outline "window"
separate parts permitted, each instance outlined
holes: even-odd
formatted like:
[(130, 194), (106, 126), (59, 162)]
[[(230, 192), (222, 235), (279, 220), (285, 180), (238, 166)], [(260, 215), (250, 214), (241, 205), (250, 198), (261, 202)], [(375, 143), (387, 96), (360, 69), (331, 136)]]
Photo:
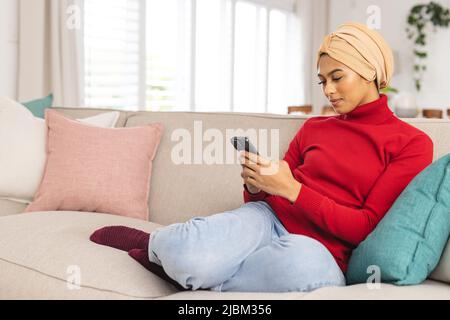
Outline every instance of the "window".
[(90, 0), (85, 2), (85, 77), (86, 105), (93, 107), (108, 107), (160, 111), (222, 111), (286, 113), (288, 105), (296, 104), (301, 96), (300, 87), (300, 56), (298, 23), (294, 7), (294, 0)]
[(146, 5), (146, 66), (142, 66), (146, 71), (146, 89), (145, 104), (146, 110), (167, 111), (180, 111), (189, 110), (190, 100), (190, 82), (191, 18), (190, 14), (191, 8), (190, 1), (170, 0), (147, 0)]
[(140, 57), (140, 52), (145, 44), (140, 41), (142, 32), (140, 16), (140, 0), (90, 0), (85, 2), (84, 32), (85, 54), (85, 105), (95, 107), (112, 107), (116, 108), (138, 106), (140, 102), (140, 69), (142, 65)]

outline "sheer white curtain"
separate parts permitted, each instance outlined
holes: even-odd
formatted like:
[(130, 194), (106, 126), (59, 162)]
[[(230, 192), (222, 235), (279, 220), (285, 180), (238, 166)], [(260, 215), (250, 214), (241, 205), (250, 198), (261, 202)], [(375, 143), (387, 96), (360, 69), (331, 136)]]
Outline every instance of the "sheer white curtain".
[[(302, 102), (300, 63), (301, 48), (298, 33), (299, 26), (294, 8), (295, 0), (90, 0), (85, 2), (85, 78), (86, 106), (107, 106), (156, 111), (189, 111), (207, 112), (219, 111), (287, 113), (287, 107)], [(107, 2), (109, 10), (104, 12), (103, 7)]]
[(43, 97), (53, 92), (55, 106), (78, 106), (82, 105), (84, 90), (83, 77), (83, 53), (82, 28), (83, 24), (79, 21), (82, 17), (83, 0), (20, 0), (19, 9), (19, 61), (18, 84), (18, 98), (21, 102)]
[[(262, 16), (255, 20), (261, 26), (266, 25), (270, 18), (271, 33), (264, 35), (264, 29), (257, 30), (266, 46), (269, 39), (271, 59), (263, 59), (266, 55), (254, 53), (253, 57), (260, 57), (260, 63), (271, 68), (268, 72), (271, 76), (266, 84), (258, 82), (265, 78), (263, 74), (254, 74), (256, 81), (245, 81), (254, 85), (254, 89), (238, 84), (240, 68), (235, 68), (241, 62), (240, 57), (249, 56), (248, 51), (239, 56), (240, 42), (235, 40), (233, 49), (235, 53), (232, 63), (236, 66), (228, 69), (236, 74), (217, 75), (217, 88), (228, 94), (220, 98), (216, 93), (214, 101), (221, 101), (220, 110), (231, 104), (235, 106), (234, 110), (247, 110), (240, 105), (248, 106), (253, 111), (261, 111), (257, 107), (267, 105), (269, 112), (284, 112), (287, 104), (306, 103), (313, 105), (315, 113), (319, 113), (323, 105), (327, 104), (316, 77), (316, 53), (323, 38), (328, 33), (328, 22), (329, 0), (292, 0), (296, 5), (300, 34), (281, 27), (290, 25), (275, 11), (268, 17), (268, 11), (261, 7)], [(84, 40), (83, 29), (85, 23), (73, 19), (83, 19), (83, 0), (20, 0), (19, 63), (18, 93), (21, 102), (45, 96), (52, 92), (55, 97), (54, 106), (79, 106), (84, 103), (85, 85)], [(183, 90), (177, 87), (177, 100), (184, 97), (182, 102), (188, 98), (189, 84), (193, 86), (192, 82), (198, 85), (196, 79), (201, 79), (201, 70), (196, 70), (198, 74), (194, 79), (188, 78), (189, 70), (185, 70), (191, 63), (188, 58), (193, 49), (186, 48), (187, 54), (176, 65), (184, 70), (177, 72), (183, 75)], [(198, 32), (206, 29), (198, 28), (196, 36), (195, 65), (199, 68), (201, 62), (205, 65), (205, 60), (199, 55), (203, 52), (201, 46), (202, 34)], [(227, 33), (222, 39), (229, 42), (232, 35), (245, 36), (244, 28), (239, 27), (240, 17), (237, 13), (232, 22), (236, 23), (231, 36)], [(202, 101), (208, 99), (199, 95), (212, 90), (202, 90), (200, 85), (195, 96), (198, 105), (196, 109), (201, 110)], [(148, 41), (153, 45), (148, 48), (158, 48), (156, 40), (152, 38), (152, 30), (163, 30), (159, 28), (151, 28), (152, 24), (148, 23)], [(290, 80), (284, 82), (272, 80), (279, 70), (288, 70), (289, 74), (280, 75)], [(147, 87), (159, 89), (161, 85), (152, 83), (150, 76), (140, 76)], [(276, 53), (290, 43), (287, 59), (278, 59)], [(278, 6), (282, 3), (286, 3), (286, 9), (290, 6), (291, 1), (261, 0), (262, 4), (272, 3)], [(219, 1), (220, 4), (235, 3), (243, 7), (247, 3), (258, 3), (257, 0), (242, 2)], [(264, 96), (255, 87), (261, 88), (268, 92), (264, 103), (253, 98)], [(202, 17), (200, 10), (204, 1), (197, 1), (197, 19)], [(230, 96), (229, 84), (225, 79), (236, 79), (232, 82), (234, 90)], [(247, 88), (241, 95), (254, 100), (239, 100), (241, 88)], [(147, 7), (152, 8), (151, 4), (162, 5), (157, 1), (148, 1)], [(173, 41), (186, 38), (179, 32)], [(224, 55), (231, 50), (218, 50)], [(221, 67), (231, 65), (230, 63), (220, 63)], [(145, 9), (142, 13), (140, 18), (145, 19)], [(146, 98), (150, 98), (153, 91), (149, 91)], [(297, 54), (301, 56), (298, 67), (296, 61), (299, 60)], [(280, 39), (285, 39), (285, 43), (278, 43)], [(298, 43), (293, 50), (292, 42)], [(190, 12), (187, 7), (182, 12)], [(282, 34), (290, 34), (287, 39)], [(262, 48), (255, 43), (254, 48)], [(254, 70), (265, 70), (265, 68), (257, 68)], [(279, 57), (287, 53), (280, 52)], [(145, 36), (138, 36), (142, 40)], [(188, 101), (182, 104), (189, 105)], [(143, 55), (145, 61), (145, 51)]]
[(296, 0), (297, 12), (299, 19), (301, 33), (300, 38), (302, 51), (302, 64), (301, 71), (303, 83), (302, 82), (303, 91), (305, 94), (304, 98), (305, 104), (312, 104), (315, 114), (320, 114), (322, 107), (329, 103), (324, 96), (321, 87), (317, 85), (319, 81), (317, 77), (317, 52), (324, 38), (329, 32), (329, 0)]

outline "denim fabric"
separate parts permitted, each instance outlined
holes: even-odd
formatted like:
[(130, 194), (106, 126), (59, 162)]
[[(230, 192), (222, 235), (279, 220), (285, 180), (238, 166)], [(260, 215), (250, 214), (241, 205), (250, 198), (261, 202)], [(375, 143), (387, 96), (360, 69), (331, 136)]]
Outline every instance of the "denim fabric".
[(150, 236), (149, 256), (151, 261), (162, 266), (167, 274), (186, 289), (207, 289), (220, 292), (290, 292), (295, 291), (308, 292), (326, 286), (345, 286), (345, 277), (329, 251), (317, 240), (305, 236), (291, 234), (286, 230), (269, 205), (262, 201), (247, 203), (237, 209), (205, 217), (194, 218), (185, 223), (174, 224), (154, 231)]

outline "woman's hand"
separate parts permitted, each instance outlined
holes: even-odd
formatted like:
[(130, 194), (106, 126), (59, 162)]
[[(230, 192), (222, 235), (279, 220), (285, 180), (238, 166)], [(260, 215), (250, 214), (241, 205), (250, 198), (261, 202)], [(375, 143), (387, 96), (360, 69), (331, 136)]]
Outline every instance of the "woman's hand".
[(241, 155), (241, 161), (242, 171), (241, 176), (243, 179), (248, 191), (252, 194), (256, 194), (262, 191), (258, 188), (254, 186), (248, 182), (248, 175), (246, 169), (247, 168), (242, 160), (243, 159)]
[[(261, 189), (257, 188), (252, 185), (244, 181), (245, 183), (248, 191), (252, 194), (257, 194), (261, 192)], [(243, 176), (243, 174), (240, 175)]]
[(298, 197), (301, 189), (301, 185), (293, 176), (288, 163), (284, 160), (276, 161), (272, 161), (251, 153), (244, 151), (241, 154), (241, 163), (243, 166), (243, 171), (241, 175), (244, 179), (247, 186), (250, 185), (257, 190), (262, 190), (270, 194), (283, 197), (294, 203)]

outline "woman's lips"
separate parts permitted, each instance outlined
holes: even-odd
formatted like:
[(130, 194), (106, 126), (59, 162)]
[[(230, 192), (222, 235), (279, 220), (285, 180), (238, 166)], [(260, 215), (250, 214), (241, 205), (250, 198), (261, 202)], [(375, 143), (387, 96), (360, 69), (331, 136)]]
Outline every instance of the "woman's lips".
[(339, 100), (331, 101), (331, 102), (333, 106), (333, 107), (337, 107), (339, 104), (343, 102), (343, 99), (337, 99)]

